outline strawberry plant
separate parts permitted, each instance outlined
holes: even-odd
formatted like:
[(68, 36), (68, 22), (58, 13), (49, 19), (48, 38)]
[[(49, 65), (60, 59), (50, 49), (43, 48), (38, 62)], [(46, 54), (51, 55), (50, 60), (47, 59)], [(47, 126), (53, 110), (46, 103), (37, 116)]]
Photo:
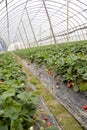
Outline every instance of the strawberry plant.
[(32, 48), (24, 50), (19, 50), (14, 52), (17, 54), (22, 58), (27, 59), (31, 62), (34, 62), (40, 65), (45, 65), (48, 70), (53, 70), (59, 77), (59, 75), (62, 76), (64, 82), (65, 81), (66, 83), (71, 82), (73, 82), (73, 89), (76, 91), (87, 91), (87, 86), (85, 86), (82, 90), (82, 83), (87, 82), (87, 41), (81, 41), (73, 43), (68, 43), (56, 45), (50, 45), (36, 48)]
[(22, 130), (26, 129), (27, 130), (34, 122), (33, 117), (35, 113), (38, 103), (39, 100), (38, 99), (36, 96), (36, 92), (31, 91), (28, 89), (26, 88), (29, 88), (28, 84), (26, 80), (26, 74), (23, 72), (22, 67), (17, 61), (10, 53), (5, 53), (0, 59), (0, 94), (0, 130)]

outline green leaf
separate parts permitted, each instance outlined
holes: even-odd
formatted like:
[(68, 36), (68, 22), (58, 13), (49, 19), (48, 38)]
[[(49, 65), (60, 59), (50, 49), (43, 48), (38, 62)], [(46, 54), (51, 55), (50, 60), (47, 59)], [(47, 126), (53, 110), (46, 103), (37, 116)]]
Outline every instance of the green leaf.
[(83, 74), (85, 70), (83, 69), (85, 68), (78, 68), (77, 71), (79, 74)]
[(78, 92), (79, 91), (79, 87), (76, 85), (74, 85), (73, 88), (75, 92)]
[(23, 127), (21, 122), (18, 118), (17, 120), (12, 120), (11, 122), (11, 126), (10, 130), (23, 130)]
[(3, 125), (5, 126), (0, 126), (0, 130), (8, 130), (8, 126), (7, 126)]
[(0, 110), (0, 116), (5, 112), (2, 110)]
[(4, 91), (0, 98), (0, 100), (6, 100), (6, 98), (11, 97), (15, 95), (15, 91), (16, 90), (13, 89), (9, 90), (5, 92)]
[(32, 97), (31, 100), (33, 103), (37, 105), (39, 103), (39, 99), (36, 97)]
[(82, 80), (87, 80), (87, 73), (85, 73), (82, 78), (84, 79)]
[(3, 111), (4, 109), (3, 117), (7, 117), (8, 118), (9, 117), (11, 119), (17, 119), (20, 114), (21, 110), (21, 105), (14, 100), (8, 99), (5, 103), (3, 107), (4, 107)]
[(32, 96), (32, 92), (23, 92), (17, 95), (17, 97), (23, 101), (27, 101), (30, 100), (31, 96)]

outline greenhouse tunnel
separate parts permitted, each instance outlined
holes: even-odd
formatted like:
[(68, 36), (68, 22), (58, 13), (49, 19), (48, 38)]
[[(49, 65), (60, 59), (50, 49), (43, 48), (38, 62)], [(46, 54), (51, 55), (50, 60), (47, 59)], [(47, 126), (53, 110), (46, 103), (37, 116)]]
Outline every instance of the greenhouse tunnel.
[(0, 130), (87, 130), (87, 0), (0, 0)]
[(5, 42), (8, 47), (10, 46), (10, 48), (17, 49), (26, 48), (36, 46), (41, 46), (49, 44), (54, 44), (66, 42), (77, 41), (86, 40), (87, 38), (87, 2), (84, 0), (37, 0), (0, 0), (0, 36)]

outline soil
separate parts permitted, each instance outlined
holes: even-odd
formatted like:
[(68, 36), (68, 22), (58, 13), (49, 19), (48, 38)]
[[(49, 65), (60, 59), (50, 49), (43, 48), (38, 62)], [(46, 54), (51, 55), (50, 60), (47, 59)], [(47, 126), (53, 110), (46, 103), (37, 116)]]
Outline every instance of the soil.
[[(40, 128), (41, 127), (46, 128), (47, 127), (47, 123), (49, 122), (53, 125), (51, 126), (55, 126), (59, 129), (57, 130), (63, 130), (59, 123), (58, 123), (52, 114), (44, 100), (43, 97), (40, 96), (40, 98), (39, 96), (40, 102), (36, 112), (36, 118), (38, 118), (34, 125), (34, 130), (39, 130)], [(28, 82), (30, 88), (34, 91), (36, 90), (34, 85)], [(48, 119), (49, 120), (45, 120), (46, 116)], [(29, 81), (29, 76), (27, 80)]]

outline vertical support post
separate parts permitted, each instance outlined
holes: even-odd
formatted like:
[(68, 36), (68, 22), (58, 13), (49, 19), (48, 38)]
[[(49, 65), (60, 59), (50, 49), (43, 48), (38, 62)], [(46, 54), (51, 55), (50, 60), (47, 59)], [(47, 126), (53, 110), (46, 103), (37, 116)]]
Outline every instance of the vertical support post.
[(33, 26), (32, 26), (30, 18), (26, 7), (26, 12), (30, 26), (33, 34), (34, 40), (37, 46), (38, 46), (38, 45), (35, 34), (33, 28)]
[(5, 0), (6, 11), (7, 15), (7, 26), (8, 36), (8, 40), (10, 46), (10, 38), (9, 27), (9, 23), (8, 10), (8, 5), (7, 0)]
[(20, 32), (19, 27), (18, 30), (19, 33), (24, 46), (26, 48), (24, 41)]
[(30, 44), (27, 36), (26, 30), (24, 26), (22, 19), (21, 21), (24, 31), (27, 41), (27, 42), (29, 45), (30, 48)]
[(43, 0), (43, 4), (45, 9), (48, 20), (52, 34), (54, 41), (55, 44), (57, 44), (56, 40), (52, 26), (49, 14), (45, 3), (45, 0)]
[(69, 42), (69, 0), (67, 0), (67, 42)]
[(40, 26), (40, 47), (41, 45), (41, 24)]
[(52, 32), (50, 27), (50, 42), (52, 45)]

